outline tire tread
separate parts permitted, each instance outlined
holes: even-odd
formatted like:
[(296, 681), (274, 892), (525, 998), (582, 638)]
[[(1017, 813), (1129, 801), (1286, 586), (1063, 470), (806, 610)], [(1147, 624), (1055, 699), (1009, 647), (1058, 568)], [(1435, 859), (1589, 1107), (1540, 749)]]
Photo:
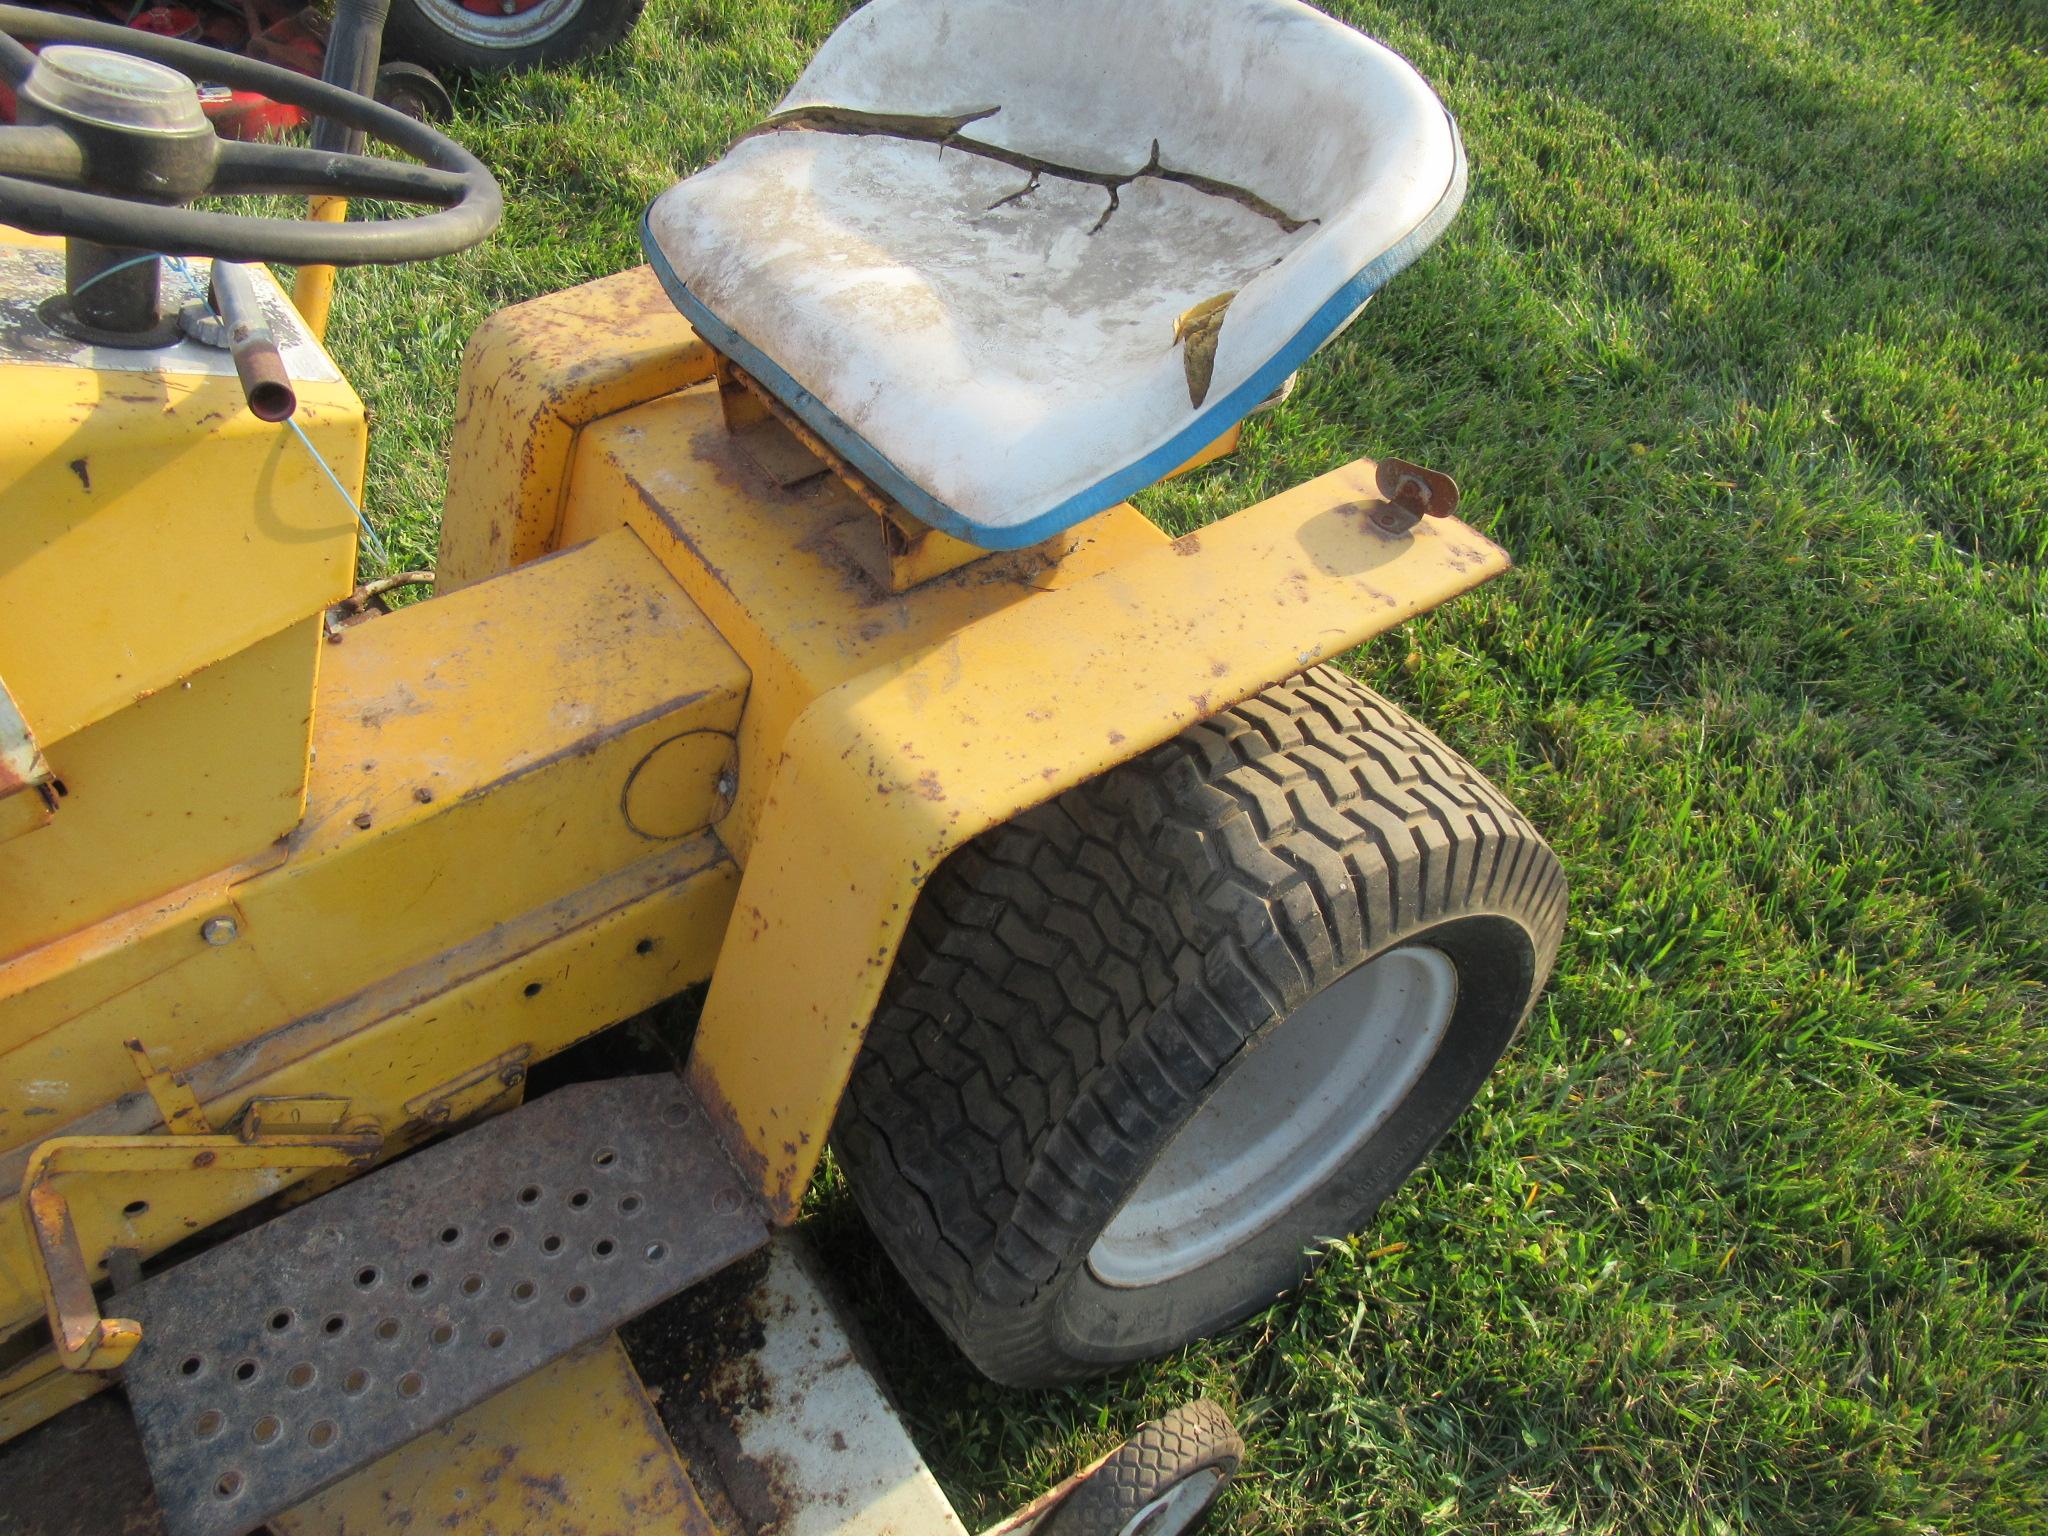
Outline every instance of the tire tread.
[(1242, 1464), (1245, 1448), (1227, 1413), (1209, 1399), (1194, 1399), (1145, 1424), (1076, 1485), (1044, 1520), (1042, 1536), (1115, 1536), (1147, 1506), (1184, 1478), (1207, 1469), (1219, 1470), (1226, 1484)]
[(835, 1137), (857, 1199), (911, 1287), (984, 1371), (1016, 1383), (1054, 1380), (1029, 1302), (1056, 1279), (1074, 1231), (1125, 1190), (1162, 1119), (1244, 1043), (1247, 1025), (1286, 1012), (1332, 974), (1447, 911), (1501, 910), (1531, 930), (1539, 991), (1562, 930), (1564, 881), (1554, 854), (1496, 788), (1418, 723), (1350, 677), (1325, 666), (1288, 681), (974, 841), (936, 871), (914, 918), (839, 1113)]

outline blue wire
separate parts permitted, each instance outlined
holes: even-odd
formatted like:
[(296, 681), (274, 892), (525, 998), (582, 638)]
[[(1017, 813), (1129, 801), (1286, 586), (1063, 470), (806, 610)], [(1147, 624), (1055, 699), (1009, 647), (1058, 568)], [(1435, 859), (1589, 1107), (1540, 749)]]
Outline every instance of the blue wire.
[(295, 417), (287, 417), (285, 423), (294, 433), (337, 492), (355, 515), (371, 551), (380, 564), (389, 565), (389, 557), (379, 537), (364, 513), (335, 473), (316, 449)]
[(129, 258), (103, 269), (72, 290), (72, 297), (84, 292), (101, 281), (128, 269), (159, 259), (158, 254), (152, 252), (140, 256)]
[(196, 296), (204, 296), (205, 285), (191, 269), (186, 258), (162, 256), (158, 253), (147, 253), (126, 259), (96, 273), (71, 291), (73, 297), (86, 291), (101, 281), (150, 261), (161, 259), (167, 262), (174, 272), (184, 279), (189, 290)]
[[(188, 290), (193, 297), (204, 302), (208, 301), (208, 286), (191, 268), (186, 257), (166, 257), (167, 261), (174, 272), (185, 280)], [(208, 302), (209, 312), (212, 305)]]

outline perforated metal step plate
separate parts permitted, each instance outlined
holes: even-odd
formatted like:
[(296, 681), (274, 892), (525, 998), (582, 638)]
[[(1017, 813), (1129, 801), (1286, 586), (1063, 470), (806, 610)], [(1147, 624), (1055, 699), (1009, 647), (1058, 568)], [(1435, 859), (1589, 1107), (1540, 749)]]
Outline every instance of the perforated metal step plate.
[(311, 1202), (124, 1293), (120, 1309), (144, 1326), (124, 1379), (171, 1536), (236, 1536), (749, 1252), (767, 1239), (765, 1219), (739, 1182), (703, 1112), (677, 1078), (660, 1076), (569, 1086)]

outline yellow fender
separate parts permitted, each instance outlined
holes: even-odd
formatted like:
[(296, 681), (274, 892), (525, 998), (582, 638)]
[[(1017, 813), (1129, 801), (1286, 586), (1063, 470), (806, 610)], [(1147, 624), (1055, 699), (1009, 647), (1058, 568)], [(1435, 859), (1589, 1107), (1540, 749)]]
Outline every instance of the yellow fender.
[(928, 650), (845, 683), (814, 700), (792, 726), (748, 861), (696, 1038), (689, 1076), (702, 1100), (725, 1118), (729, 1144), (781, 1222), (793, 1220), (924, 881), (948, 854), (982, 832), (1173, 737), (1187, 726), (1427, 610), (1508, 568), (1506, 553), (1461, 521), (1391, 507), (1402, 476), (1361, 460), (1087, 579), (993, 612)]

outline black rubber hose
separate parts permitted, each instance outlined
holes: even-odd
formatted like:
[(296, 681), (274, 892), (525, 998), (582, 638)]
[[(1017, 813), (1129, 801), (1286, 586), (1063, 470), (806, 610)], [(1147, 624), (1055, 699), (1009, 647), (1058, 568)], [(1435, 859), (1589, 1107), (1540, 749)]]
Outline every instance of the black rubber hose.
[[(330, 28), (322, 75), (325, 82), (373, 100), (384, 32), (391, 0), (338, 0)], [(314, 148), (361, 154), (365, 134), (327, 116), (317, 119), (311, 135)]]

